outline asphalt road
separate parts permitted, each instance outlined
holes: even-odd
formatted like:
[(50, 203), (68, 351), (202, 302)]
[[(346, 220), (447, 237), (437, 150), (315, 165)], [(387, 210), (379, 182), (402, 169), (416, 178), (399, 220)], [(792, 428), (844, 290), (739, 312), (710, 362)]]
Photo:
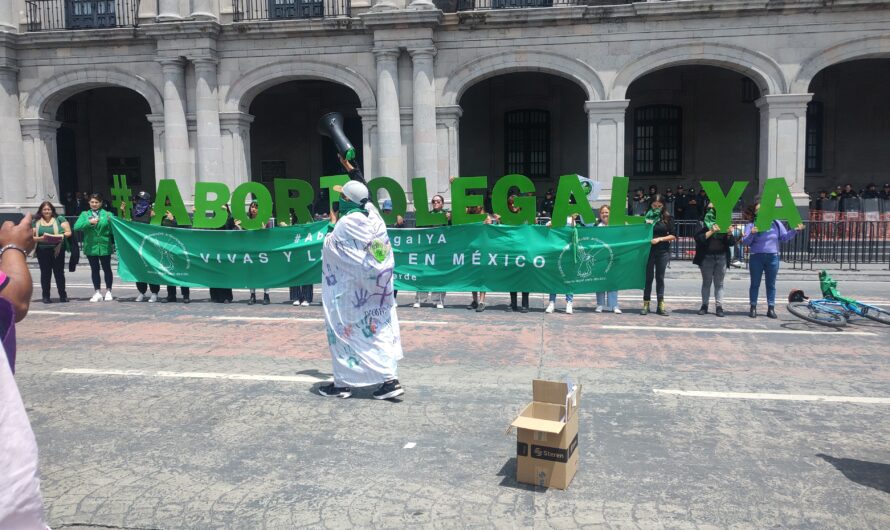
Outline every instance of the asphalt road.
[[(223, 306), (206, 302), (207, 290), (195, 290), (191, 305), (135, 303), (132, 285), (117, 286), (118, 302), (86, 303), (92, 291), (83, 270), (69, 276), (71, 304), (33, 304), (30, 316), (19, 325), (18, 379), (41, 450), (42, 487), (52, 528), (456, 528), (890, 528), (890, 332), (879, 324), (861, 321), (838, 333), (799, 321), (780, 307), (780, 320), (747, 318), (746, 282), (734, 279), (727, 288), (728, 317), (698, 316), (698, 281), (673, 279), (668, 286), (669, 317), (639, 316), (640, 292), (621, 292), (623, 315), (595, 314), (590, 297), (578, 297), (575, 314), (543, 314), (544, 295), (533, 295), (532, 313), (505, 313), (506, 295), (493, 295), (484, 314), (466, 311), (467, 294), (448, 295), (446, 309), (399, 307), (406, 356), (400, 365), (405, 399), (389, 402), (372, 401), (368, 390), (349, 400), (325, 399), (312, 392), (331, 373), (320, 307), (296, 308), (284, 303), (286, 290), (274, 291), (272, 306), (247, 306), (245, 292), (236, 292), (237, 303)], [(515, 436), (503, 432), (531, 396), (531, 379), (567, 377), (582, 382), (580, 471), (567, 491), (526, 486), (515, 482)], [(890, 307), (890, 282), (841, 282), (842, 293)], [(779, 282), (780, 298), (793, 286), (817, 293), (815, 281)], [(399, 300), (407, 305), (414, 296), (403, 292)]]

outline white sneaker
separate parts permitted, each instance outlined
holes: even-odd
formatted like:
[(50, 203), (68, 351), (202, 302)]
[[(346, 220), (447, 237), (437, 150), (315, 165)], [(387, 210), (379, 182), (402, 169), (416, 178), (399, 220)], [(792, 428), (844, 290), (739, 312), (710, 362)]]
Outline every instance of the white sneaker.
[(545, 313), (553, 313), (555, 308), (555, 306), (553, 302), (550, 302), (546, 308), (545, 311)]
[(301, 303), (298, 301), (294, 301), (292, 305), (297, 307), (301, 306)]
[(153, 303), (157, 302), (158, 299), (157, 294), (153, 293), (152, 293), (148, 301), (149, 303)]
[(104, 299), (100, 291), (96, 291), (94, 295), (90, 298), (90, 302), (100, 302)]
[(619, 307), (615, 307), (614, 309), (613, 307), (613, 313), (616, 314), (622, 314), (622, 312)]
[(303, 301), (300, 306), (307, 307), (310, 305), (308, 301)]
[(145, 295), (141, 293), (135, 298), (135, 302), (141, 302), (145, 301)]
[(599, 305), (598, 304), (595, 308), (595, 312), (598, 313), (602, 313), (603, 311), (603, 306)]
[(441, 303), (437, 303), (436, 306), (437, 309), (444, 309), (444, 305)]
[(416, 308), (420, 308), (421, 306), (420, 302), (416, 302), (412, 304), (412, 307)]
[(572, 302), (568, 302), (566, 305), (566, 309), (565, 310), (566, 314), (573, 314), (573, 306)]
[(112, 293), (109, 289), (105, 294), (104, 299), (106, 302), (113, 301), (113, 298)]

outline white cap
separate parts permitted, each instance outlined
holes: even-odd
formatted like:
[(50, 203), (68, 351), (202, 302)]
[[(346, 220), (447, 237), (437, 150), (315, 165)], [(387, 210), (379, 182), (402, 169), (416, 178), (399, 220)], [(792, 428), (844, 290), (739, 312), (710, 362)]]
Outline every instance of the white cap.
[(342, 186), (341, 194), (345, 195), (351, 201), (359, 204), (369, 199), (369, 191), (367, 187), (359, 181), (351, 180)]

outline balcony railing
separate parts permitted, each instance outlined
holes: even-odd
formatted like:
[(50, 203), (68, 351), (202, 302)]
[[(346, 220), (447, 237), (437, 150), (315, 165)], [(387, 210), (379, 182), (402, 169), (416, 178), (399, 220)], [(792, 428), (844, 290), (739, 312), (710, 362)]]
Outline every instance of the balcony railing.
[(644, 0), (457, 0), (457, 11), (490, 10), (504, 9), (537, 8), (569, 6), (595, 6), (620, 5), (634, 3), (634, 1), (646, 1)]
[(27, 31), (43, 31), (127, 27), (135, 27), (138, 22), (139, 0), (26, 0)]
[(346, 17), (350, 17), (351, 0), (234, 0), (234, 18), (236, 22), (246, 21), (269, 20), (310, 19)]

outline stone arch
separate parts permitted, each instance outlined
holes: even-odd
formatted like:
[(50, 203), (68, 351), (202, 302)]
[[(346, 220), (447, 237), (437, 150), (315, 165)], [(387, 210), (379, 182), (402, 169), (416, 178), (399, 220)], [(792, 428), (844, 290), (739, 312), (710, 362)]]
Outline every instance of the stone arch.
[(55, 76), (38, 86), (35, 90), (28, 92), (22, 102), (23, 107), (22, 116), (26, 118), (37, 118), (54, 119), (58, 107), (71, 96), (89, 89), (103, 87), (119, 87), (131, 89), (142, 96), (148, 103), (153, 114), (163, 114), (163, 99), (159, 90), (148, 80), (140, 76), (113, 69), (92, 69), (87, 71), (81, 70), (74, 70)]
[(343, 66), (303, 60), (289, 60), (271, 63), (257, 68), (240, 77), (230, 86), (225, 99), (224, 107), (226, 111), (248, 112), (253, 99), (259, 94), (270, 87), (289, 81), (306, 79), (328, 81), (344, 85), (357, 94), (363, 108), (376, 108), (376, 99), (370, 83), (355, 70)]
[(791, 86), (791, 93), (807, 93), (812, 80), (820, 71), (832, 65), (853, 60), (879, 58), (890, 58), (890, 37), (884, 36), (872, 36), (845, 42), (832, 46), (817, 53), (805, 60)]
[(457, 105), (464, 92), (476, 83), (501, 74), (524, 72), (538, 72), (552, 74), (573, 81), (584, 90), (588, 100), (603, 100), (605, 95), (604, 87), (597, 73), (588, 65), (581, 60), (549, 52), (539, 51), (506, 51), (485, 56), (472, 61), (451, 74), (443, 90), (442, 106)]
[(633, 81), (649, 73), (669, 67), (683, 65), (708, 65), (726, 68), (748, 76), (757, 84), (762, 94), (780, 94), (785, 93), (786, 82), (781, 69), (775, 61), (764, 54), (734, 45), (689, 43), (662, 48), (642, 56), (625, 66), (617, 75), (610, 91), (610, 99), (625, 99), (628, 88)]

